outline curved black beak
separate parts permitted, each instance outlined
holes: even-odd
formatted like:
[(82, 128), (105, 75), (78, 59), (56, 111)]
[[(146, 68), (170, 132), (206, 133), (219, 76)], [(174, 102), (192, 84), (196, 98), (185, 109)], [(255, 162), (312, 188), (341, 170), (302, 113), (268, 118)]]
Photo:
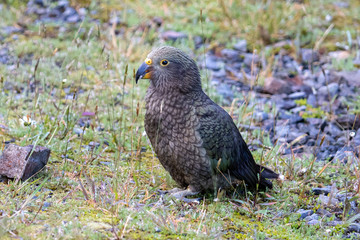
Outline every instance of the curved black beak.
[(151, 66), (150, 66), (144, 62), (145, 63), (142, 63), (140, 67), (138, 69), (136, 73), (136, 78), (135, 76), (136, 84), (137, 84), (139, 79), (149, 79), (151, 76), (151, 71), (150, 73)]

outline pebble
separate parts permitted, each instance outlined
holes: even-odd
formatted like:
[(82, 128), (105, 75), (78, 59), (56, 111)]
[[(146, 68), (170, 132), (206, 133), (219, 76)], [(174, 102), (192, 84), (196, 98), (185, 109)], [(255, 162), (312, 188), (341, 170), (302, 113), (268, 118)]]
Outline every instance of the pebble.
[(348, 232), (355, 232), (360, 233), (360, 224), (358, 223), (351, 223), (347, 229)]
[(298, 99), (306, 98), (306, 93), (304, 92), (296, 92), (291, 94), (290, 95), (289, 93), (288, 98), (293, 100)]
[(309, 216), (310, 216), (315, 212), (312, 210), (308, 210), (300, 209), (295, 213), (299, 213), (300, 214), (299, 219), (302, 220)]
[(321, 205), (326, 206), (338, 206), (340, 202), (339, 200), (334, 197), (332, 197), (331, 200), (329, 196), (327, 196), (323, 195), (325, 194), (320, 194), (318, 198), (319, 201)]
[(316, 220), (312, 220), (306, 223), (309, 225), (319, 225), (320, 223), (320, 221)]
[(325, 224), (328, 226), (335, 226), (343, 224), (343, 222), (342, 221), (338, 221), (334, 220), (335, 221), (330, 221)]
[(334, 82), (335, 83), (331, 83), (327, 85), (329, 86), (322, 86), (318, 89), (318, 93), (319, 95), (323, 95), (325, 97), (329, 97), (328, 95), (330, 94), (331, 99), (332, 98), (337, 94), (338, 94), (339, 90), (339, 84)]
[(236, 43), (235, 43), (233, 47), (234, 47), (234, 49), (242, 52), (246, 52), (247, 50), (247, 41), (243, 39), (244, 40), (240, 40)]
[(304, 218), (304, 220), (308, 222), (314, 220), (318, 220), (319, 219), (319, 215), (315, 213), (316, 214), (313, 214)]

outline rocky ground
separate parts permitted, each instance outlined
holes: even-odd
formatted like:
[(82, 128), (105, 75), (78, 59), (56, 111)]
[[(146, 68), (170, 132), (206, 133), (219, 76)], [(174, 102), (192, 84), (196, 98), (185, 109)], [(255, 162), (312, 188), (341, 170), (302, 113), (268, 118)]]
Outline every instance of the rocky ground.
[[(266, 60), (265, 54), (249, 51), (248, 42), (240, 39), (230, 47), (221, 44), (211, 47), (203, 42), (200, 36), (193, 40), (196, 48), (206, 48), (208, 52), (197, 57), (198, 62), (202, 69), (207, 71), (210, 83), (222, 97), (223, 106), (232, 106), (234, 98), (241, 98), (235, 102), (235, 106), (247, 105), (251, 112), (251, 119), (239, 125), (242, 132), (263, 131), (268, 134), (273, 145), (281, 146), (280, 152), (285, 157), (314, 155), (317, 161), (339, 163), (339, 166), (351, 165), (355, 168), (359, 166), (360, 136), (360, 98), (360, 70), (356, 68), (348, 70), (334, 67), (334, 60), (345, 65), (350, 56), (349, 51), (358, 51), (360, 44), (359, 39), (355, 40), (351, 46), (345, 46), (340, 50), (324, 53), (317, 49), (299, 48), (294, 41), (284, 40), (271, 44), (272, 63)], [(354, 185), (354, 193), (341, 192), (335, 185), (323, 185), (312, 188), (311, 193), (318, 199), (319, 207), (309, 204), (307, 209), (294, 209), (293, 211), (299, 213), (299, 219), (310, 225), (323, 224), (323, 219), (328, 219), (325, 224), (330, 227), (343, 224), (342, 218), (345, 213), (354, 219), (344, 232), (344, 237), (360, 237), (359, 209), (358, 202), (359, 185)], [(84, 8), (73, 8), (67, 0), (53, 1), (34, 0), (29, 2), (25, 13), (41, 23), (59, 22), (79, 25), (85, 18), (98, 23), (100, 21), (93, 17), (98, 13)], [(35, 60), (30, 55), (19, 58), (9, 53), (8, 44), (2, 40), (11, 36), (14, 40), (27, 33), (26, 27), (19, 25), (0, 28), (0, 63), (14, 69), (17, 64), (28, 64)], [(163, 31), (160, 36), (165, 41), (180, 41), (188, 36), (184, 33), (173, 31)], [(250, 142), (250, 149), (255, 150), (266, 147), (264, 142), (258, 139)], [(121, 25), (121, 21), (115, 16), (103, 25), (110, 27), (115, 23)], [(156, 27), (162, 25), (162, 19), (154, 17), (152, 24)], [(356, 58), (352, 59), (354, 66), (360, 67), (359, 51)], [(3, 87), (9, 90), (14, 87), (8, 81)], [(306, 174), (306, 169), (295, 174)], [(79, 121), (80, 132), (84, 124)], [(121, 28), (116, 31), (121, 36)], [(284, 213), (278, 211), (279, 218)], [(66, 31), (65, 27), (59, 31)]]

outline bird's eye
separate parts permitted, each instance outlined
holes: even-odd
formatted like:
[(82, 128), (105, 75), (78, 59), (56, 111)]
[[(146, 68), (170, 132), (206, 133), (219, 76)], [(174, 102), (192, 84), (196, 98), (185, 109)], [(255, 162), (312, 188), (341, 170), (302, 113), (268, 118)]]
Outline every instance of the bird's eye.
[(160, 61), (160, 65), (163, 66), (167, 66), (169, 63), (169, 61), (165, 59), (164, 59)]

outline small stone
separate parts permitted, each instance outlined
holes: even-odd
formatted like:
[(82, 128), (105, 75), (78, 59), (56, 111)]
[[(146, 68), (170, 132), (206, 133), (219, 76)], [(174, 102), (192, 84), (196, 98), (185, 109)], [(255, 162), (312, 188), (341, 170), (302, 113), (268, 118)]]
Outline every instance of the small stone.
[(210, 56), (208, 57), (207, 57), (205, 62), (206, 62), (205, 64), (206, 68), (214, 71), (217, 71), (221, 69), (221, 65), (219, 61), (217, 61), (215, 57)]
[(334, 157), (333, 162), (339, 162), (337, 161), (344, 163), (349, 163), (356, 162), (358, 158), (357, 158), (355, 150), (355, 149), (351, 148), (353, 147), (346, 146), (337, 151)]
[(48, 159), (50, 155), (50, 149), (40, 146), (36, 146), (35, 148), (31, 145), (23, 147), (12, 144), (8, 144), (5, 148), (1, 157), (0, 158), (0, 175), (3, 175), (9, 178), (15, 178), (20, 179), (24, 181), (34, 175), (42, 169), (47, 163)]
[(338, 200), (334, 197), (333, 196), (330, 200), (330, 197), (323, 195), (325, 194), (320, 194), (322, 195), (319, 195), (318, 200), (320, 201), (321, 205), (326, 206), (338, 206), (339, 202), (340, 204), (339, 200)]
[(348, 115), (343, 115), (338, 117), (336, 121), (339, 124), (345, 129), (352, 129), (356, 130), (360, 128), (360, 115), (350, 114), (346, 114)]
[(161, 34), (161, 38), (167, 41), (175, 41), (181, 39), (187, 38), (187, 35), (181, 32), (178, 32), (170, 30), (168, 31), (166, 31)]
[(224, 97), (226, 99), (230, 101), (230, 105), (231, 104), (231, 100), (232, 100), (234, 96), (232, 91), (229, 85), (227, 84), (220, 84), (216, 89), (218, 93)]
[(319, 215), (315, 213), (316, 214), (313, 214), (304, 218), (304, 220), (308, 222), (314, 220), (318, 220), (319, 219)]
[(317, 107), (317, 100), (315, 95), (314, 94), (310, 94), (307, 99), (307, 104), (308, 104), (313, 107), (315, 107), (313, 108)]
[(254, 111), (253, 117), (256, 122), (261, 122), (266, 120), (269, 119), (269, 115), (265, 112), (260, 112), (256, 111), (255, 113)]
[(356, 232), (360, 233), (360, 224), (356, 223), (352, 223), (347, 229), (348, 232)]
[(338, 95), (339, 88), (339, 84), (335, 82), (331, 83), (326, 86), (323, 86), (318, 89), (318, 94), (323, 96), (328, 97), (329, 93), (331, 98), (335, 96), (337, 93)]
[(310, 216), (315, 212), (312, 210), (308, 210), (300, 209), (295, 213), (300, 213), (300, 215), (299, 219), (302, 220), (309, 216)]
[(234, 61), (238, 60), (239, 58), (239, 52), (232, 49), (224, 49), (222, 50), (221, 51), (221, 55), (227, 59)]
[(42, 209), (42, 211), (43, 211), (47, 210), (45, 209), (51, 206), (51, 203), (47, 202), (44, 202)]
[(360, 69), (353, 71), (344, 71), (333, 74), (335, 75), (342, 78), (351, 86), (358, 87), (360, 87), (360, 80), (359, 82), (360, 76)]
[(301, 49), (301, 52), (302, 62), (307, 64), (311, 64), (311, 63), (319, 61), (319, 53), (315, 51), (312, 49), (307, 49), (303, 48), (305, 49)]
[(266, 78), (265, 81), (263, 91), (271, 94), (290, 93), (291, 91), (291, 87), (287, 81), (278, 78), (270, 77), (268, 78)]
[(318, 214), (322, 216), (330, 217), (333, 215), (328, 211), (324, 209), (320, 208), (315, 212)]
[(297, 114), (306, 110), (306, 106), (302, 106), (304, 105), (297, 107), (291, 109), (291, 113), (292, 112), (295, 114)]
[(99, 147), (100, 145), (100, 143), (91, 141), (91, 143), (90, 141), (88, 145), (93, 148), (95, 147)]
[(66, 21), (70, 23), (75, 23), (80, 21), (81, 20), (79, 16), (80, 15), (75, 14), (73, 15), (72, 15), (66, 18)]
[(66, 0), (62, 0), (58, 1), (58, 2), (57, 6), (59, 7), (63, 7), (64, 8), (69, 6), (69, 2)]
[(335, 226), (343, 224), (343, 222), (342, 221), (338, 221), (334, 220), (335, 221), (330, 221), (325, 224), (328, 226)]
[(82, 128), (78, 128), (74, 127), (73, 130), (74, 133), (80, 136), (82, 134), (86, 132), (86, 129), (85, 132)]
[(286, 126), (275, 126), (275, 133), (276, 133), (275, 137), (278, 138), (286, 137), (288, 135), (290, 128), (287, 124)]
[(233, 46), (234, 48), (235, 49), (242, 52), (246, 52), (247, 50), (247, 42), (244, 38), (244, 40), (240, 40)]
[(301, 99), (306, 98), (306, 93), (304, 92), (297, 92), (290, 94), (288, 97), (288, 98), (293, 100), (297, 99)]
[(320, 125), (321, 124), (323, 120), (319, 118), (307, 118), (306, 121), (311, 125)]
[(243, 58), (244, 64), (249, 67), (251, 68), (253, 64), (256, 65), (259, 63), (260, 59), (258, 55), (257, 54), (249, 53), (245, 53), (241, 55)]
[(320, 223), (320, 221), (316, 220), (312, 220), (306, 223), (309, 225), (319, 225)]

